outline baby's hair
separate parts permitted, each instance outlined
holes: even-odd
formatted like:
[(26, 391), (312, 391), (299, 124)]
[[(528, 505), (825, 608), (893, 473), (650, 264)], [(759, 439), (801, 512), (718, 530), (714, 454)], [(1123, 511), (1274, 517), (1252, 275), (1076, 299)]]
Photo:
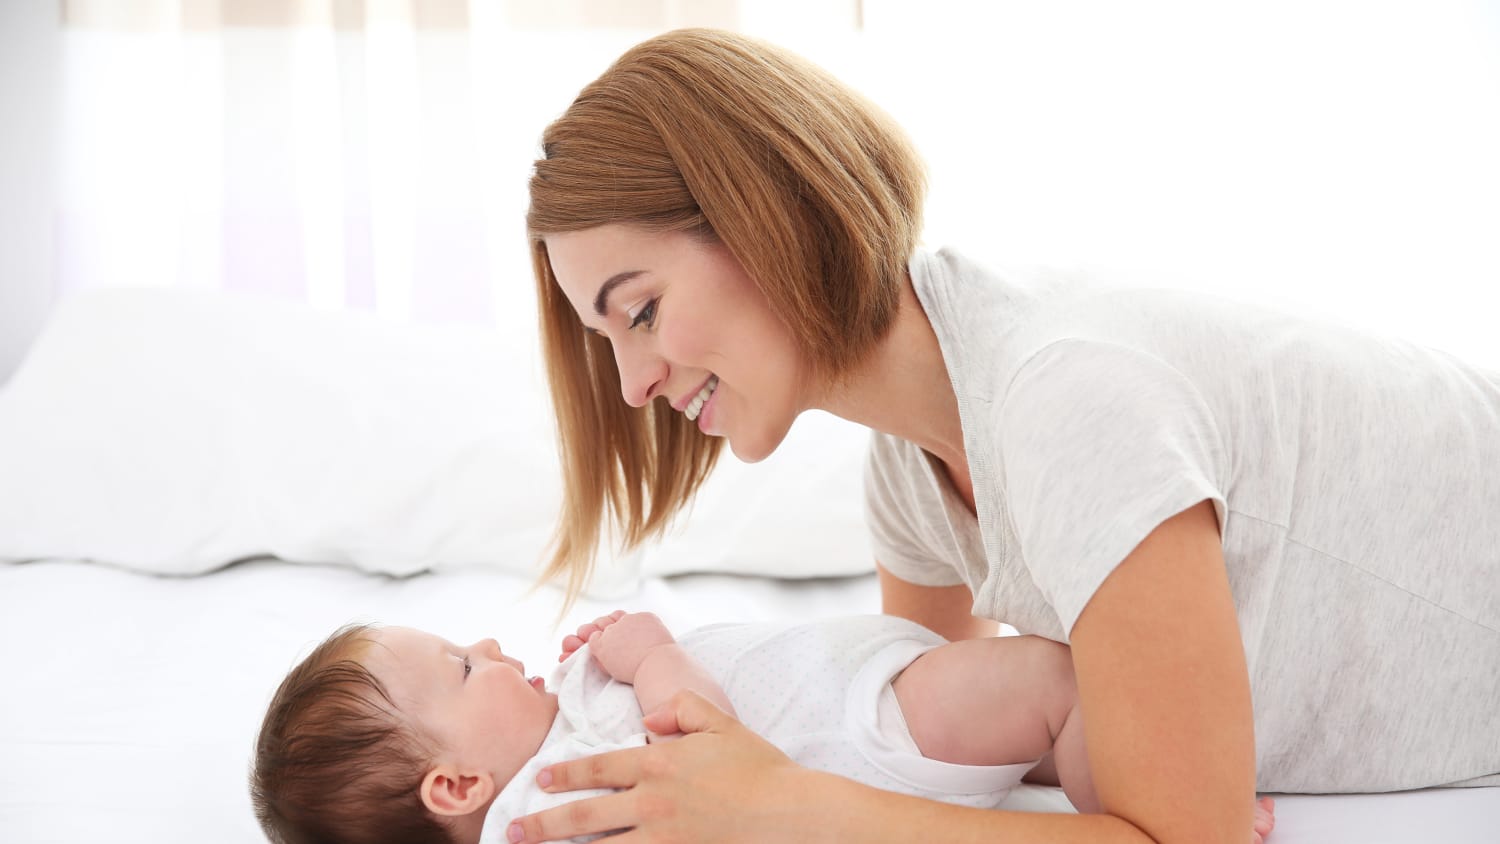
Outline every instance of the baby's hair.
[(257, 740), (249, 785), (256, 815), (267, 837), (276, 844), (375, 844), (379, 842), (455, 844), (451, 831), (421, 802), (420, 785), (433, 757), (423, 740), (404, 725), (385, 687), (359, 660), (374, 644), (371, 625), (347, 625), (334, 632), (289, 673), (273, 696)]

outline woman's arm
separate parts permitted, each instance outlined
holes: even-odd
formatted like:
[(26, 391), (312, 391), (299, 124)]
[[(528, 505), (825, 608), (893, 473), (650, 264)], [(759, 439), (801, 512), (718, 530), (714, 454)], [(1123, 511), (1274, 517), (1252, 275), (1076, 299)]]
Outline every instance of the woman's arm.
[(951, 641), (989, 637), (996, 634), (999, 624), (988, 619), (978, 618), (971, 614), (973, 601), (971, 591), (964, 585), (941, 587), (922, 586), (905, 581), (893, 574), (877, 561), (876, 565), (882, 597), (882, 613), (902, 617), (922, 625)]
[(1212, 503), (1203, 501), (1165, 521), (1141, 542), (1099, 587), (1075, 623), (1070, 636), (1094, 787), (1104, 811), (1125, 819), (1160, 842), (1242, 842), (1254, 812), (1249, 796), (1255, 788), (1255, 750), (1249, 678)]
[(538, 783), (549, 793), (599, 787), (627, 789), (606, 796), (578, 801), (515, 820), (506, 833), (510, 842), (542, 842), (625, 828), (619, 842), (765, 842), (924, 841), (1005, 843), (1038, 841), (1149, 844), (1150, 840), (1129, 824), (1108, 815), (1032, 814), (973, 809), (885, 792), (833, 775), (799, 767), (776, 748), (696, 694), (685, 691), (647, 719), (647, 727), (656, 733), (685, 732), (683, 740), (618, 751), (551, 766), (539, 774)]
[(549, 792), (608, 786), (627, 790), (549, 810), (518, 820), (512, 841), (542, 841), (631, 827), (622, 842), (722, 840), (752, 842), (795, 840), (1053, 842), (1060, 844), (1243, 844), (1253, 824), (1254, 745), (1248, 676), (1211, 506), (1204, 502), (1167, 520), (1147, 537), (1106, 580), (1084, 610), (1072, 632), (1073, 655), (1094, 784), (1105, 815), (1067, 815), (978, 810), (893, 794), (799, 767), (765, 741), (694, 694), (681, 694), (647, 723), (654, 732), (692, 732), (684, 740), (561, 763), (545, 769), (538, 779)]

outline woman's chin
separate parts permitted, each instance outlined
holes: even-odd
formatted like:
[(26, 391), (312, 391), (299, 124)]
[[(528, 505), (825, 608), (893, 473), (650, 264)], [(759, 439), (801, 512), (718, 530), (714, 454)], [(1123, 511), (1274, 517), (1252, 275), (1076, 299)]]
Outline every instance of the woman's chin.
[(730, 449), (738, 460), (743, 463), (752, 464), (760, 462), (770, 455), (770, 450), (764, 449), (750, 449), (742, 448), (733, 438), (729, 438)]
[(784, 429), (771, 436), (766, 436), (763, 431), (754, 436), (726, 432), (722, 435), (728, 440), (729, 447), (737, 459), (744, 463), (751, 464), (761, 462), (772, 454), (780, 445), (788, 431)]

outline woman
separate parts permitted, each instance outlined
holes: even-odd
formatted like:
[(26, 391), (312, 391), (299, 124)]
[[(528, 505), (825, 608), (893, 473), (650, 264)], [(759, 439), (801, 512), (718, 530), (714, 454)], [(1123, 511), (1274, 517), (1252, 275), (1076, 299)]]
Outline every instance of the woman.
[(658, 726), (694, 733), (684, 740), (558, 766), (545, 773), (555, 790), (605, 786), (626, 790), (521, 820), (510, 837), (531, 841), (630, 827), (626, 840), (985, 840), (1242, 842), (1254, 791), (1376, 791), (1500, 781), (1500, 477), (1500, 378), (1423, 349), (1178, 293), (1093, 290), (1065, 279), (996, 274), (956, 254), (917, 251), (924, 185), (916, 155), (891, 121), (812, 65), (767, 45), (715, 31), (680, 31), (637, 45), (585, 91), (547, 131), (531, 184), (530, 232), (551, 386), (559, 419), (568, 498), (551, 573), (582, 585), (607, 521), (627, 546), (657, 533), (690, 499), (726, 441), (742, 461), (769, 455), (801, 411), (819, 407), (874, 429), (866, 487), (885, 609), (957, 639), (991, 635), (997, 620), (1071, 644), (1097, 792), (1106, 814), (1065, 816), (976, 811), (888, 795), (793, 765), (726, 716), (687, 694), (656, 716)]

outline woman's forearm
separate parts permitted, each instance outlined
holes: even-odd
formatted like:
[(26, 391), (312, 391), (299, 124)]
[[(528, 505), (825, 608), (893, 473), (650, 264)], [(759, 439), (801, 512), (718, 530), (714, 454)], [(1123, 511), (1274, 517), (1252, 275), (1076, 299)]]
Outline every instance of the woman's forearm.
[(597, 756), (560, 762), (545, 769), (547, 792), (564, 792), (603, 787), (630, 790), (553, 807), (515, 821), (518, 841), (541, 842), (630, 827), (642, 841), (733, 841), (884, 842), (937, 841), (997, 844), (1040, 841), (1087, 844), (1202, 844), (1210, 841), (1243, 844), (1247, 837), (1174, 831), (1175, 837), (1156, 842), (1135, 825), (1111, 815), (1037, 814), (966, 808), (883, 791), (835, 775), (800, 767), (782, 752), (697, 695), (679, 694), (656, 716), (655, 732), (687, 732), (684, 740), (615, 751)]
[(998, 844), (1045, 841), (1054, 844), (1160, 844), (1126, 820), (1105, 814), (1077, 814), (1018, 812), (969, 808), (883, 791), (829, 774), (807, 771), (807, 781), (795, 788), (799, 810), (808, 813), (804, 828), (817, 831), (824, 841), (901, 842), (936, 840), (955, 843)]

